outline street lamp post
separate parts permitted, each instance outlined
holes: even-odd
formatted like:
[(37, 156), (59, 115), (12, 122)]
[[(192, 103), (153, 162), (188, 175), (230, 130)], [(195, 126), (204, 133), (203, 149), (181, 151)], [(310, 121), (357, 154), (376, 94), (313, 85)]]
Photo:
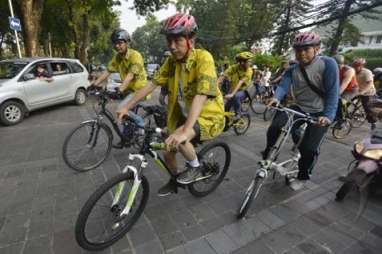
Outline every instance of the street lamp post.
[[(19, 58), (22, 58), (20, 46), (17, 32), (18, 31), (14, 30), (16, 41), (18, 52)], [(14, 19), (14, 15), (13, 8), (11, 0), (8, 0), (9, 4), (10, 11), (12, 19), (13, 17)]]

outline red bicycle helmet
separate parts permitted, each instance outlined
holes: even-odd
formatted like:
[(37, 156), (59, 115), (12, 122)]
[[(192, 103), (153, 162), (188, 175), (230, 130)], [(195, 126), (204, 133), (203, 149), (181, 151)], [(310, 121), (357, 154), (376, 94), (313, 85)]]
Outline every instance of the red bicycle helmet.
[(366, 64), (366, 60), (363, 58), (355, 58), (353, 61), (352, 65), (355, 66), (362, 66)]
[(320, 35), (316, 34), (318, 33), (310, 32), (302, 32), (304, 33), (300, 33), (294, 38), (293, 47), (294, 48), (298, 48), (310, 46), (316, 46), (320, 45), (321, 41)]
[(166, 19), (162, 24), (161, 33), (167, 35), (174, 35), (191, 36), (195, 34), (197, 32), (198, 28), (194, 17), (191, 15), (180, 13), (178, 13)]

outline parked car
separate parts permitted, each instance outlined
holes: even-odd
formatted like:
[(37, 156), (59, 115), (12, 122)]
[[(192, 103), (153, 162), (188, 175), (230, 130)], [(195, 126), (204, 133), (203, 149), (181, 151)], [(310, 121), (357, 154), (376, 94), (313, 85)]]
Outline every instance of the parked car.
[(119, 73), (111, 73), (107, 80), (107, 85), (106, 87), (108, 91), (114, 92), (117, 89), (115, 88), (119, 88), (122, 83)]
[[(21, 59), (16, 59), (0, 61), (0, 123), (7, 125), (14, 125), (20, 123), (28, 112), (41, 108), (64, 102), (71, 101), (78, 105), (86, 103), (86, 89), (89, 85), (88, 77), (88, 73), (85, 67), (77, 59), (51, 58), (23, 58)], [(44, 71), (42, 76), (37, 70), (42, 68)], [(44, 78), (45, 75), (50, 78)]]

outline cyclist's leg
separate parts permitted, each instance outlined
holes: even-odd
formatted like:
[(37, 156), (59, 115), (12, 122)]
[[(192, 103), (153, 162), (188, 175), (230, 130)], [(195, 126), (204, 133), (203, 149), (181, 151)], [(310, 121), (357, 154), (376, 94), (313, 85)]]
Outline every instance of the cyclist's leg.
[(240, 115), (241, 103), (241, 101), (245, 99), (246, 95), (244, 91), (238, 91), (232, 99), (234, 101), (232, 102), (234, 110), (236, 115)]
[(229, 98), (225, 104), (225, 110), (226, 112), (230, 111), (231, 107), (232, 109), (233, 103), (233, 99), (235, 98), (230, 98), (230, 100)]
[(376, 117), (372, 111), (371, 112), (370, 105), (370, 101), (372, 98), (372, 96), (360, 96), (361, 102), (363, 107), (366, 114), (366, 117), (367, 121), (371, 124), (372, 128), (372, 130), (374, 126), (377, 121)]
[(308, 124), (302, 141), (299, 147), (299, 152), (300, 150), (301, 157), (299, 161), (299, 167), (298, 180), (309, 180), (309, 176), (315, 164), (319, 154), (319, 150), (320, 146), (329, 127), (327, 126), (320, 126), (312, 124)]
[(276, 142), (281, 132), (282, 127), (285, 125), (288, 119), (286, 114), (284, 112), (278, 111), (277, 111), (273, 119), (271, 124), (268, 129), (266, 135), (266, 147), (262, 152), (263, 159), (267, 158), (271, 148)]

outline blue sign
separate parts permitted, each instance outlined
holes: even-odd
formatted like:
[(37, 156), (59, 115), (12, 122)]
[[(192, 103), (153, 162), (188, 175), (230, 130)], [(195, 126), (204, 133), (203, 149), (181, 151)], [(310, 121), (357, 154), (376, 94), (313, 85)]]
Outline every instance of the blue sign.
[(21, 24), (20, 19), (13, 17), (9, 17), (9, 21), (10, 27), (12, 30), (21, 31)]

